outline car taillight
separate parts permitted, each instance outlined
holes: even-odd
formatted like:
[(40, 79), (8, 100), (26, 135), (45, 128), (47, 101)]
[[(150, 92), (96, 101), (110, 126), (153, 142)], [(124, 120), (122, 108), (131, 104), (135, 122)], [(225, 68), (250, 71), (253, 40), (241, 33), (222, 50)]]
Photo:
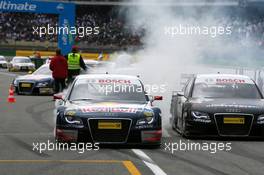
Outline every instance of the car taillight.
[(142, 131), (141, 135), (143, 143), (144, 142), (156, 142), (161, 140), (162, 134), (162, 130), (156, 130), (154, 131)]

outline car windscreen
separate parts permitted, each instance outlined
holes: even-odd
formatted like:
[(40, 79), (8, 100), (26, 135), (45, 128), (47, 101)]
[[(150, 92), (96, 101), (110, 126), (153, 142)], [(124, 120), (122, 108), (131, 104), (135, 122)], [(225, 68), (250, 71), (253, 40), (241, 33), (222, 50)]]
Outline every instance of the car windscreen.
[(96, 64), (91, 63), (89, 64), (85, 64), (88, 69), (90, 68), (94, 68), (98, 65)]
[(21, 58), (17, 58), (16, 60), (15, 58), (13, 62), (16, 63), (31, 63), (31, 60), (29, 59)]
[(4, 57), (0, 57), (0, 61), (5, 61), (5, 58)]
[(41, 67), (34, 72), (33, 74), (36, 75), (52, 75), (52, 73), (48, 66), (43, 66), (45, 67)]
[(105, 80), (103, 79), (81, 79), (76, 81), (72, 89), (69, 99), (70, 101), (83, 100), (92, 100), (113, 101), (117, 101), (138, 102), (146, 102), (146, 98), (145, 93), (141, 84), (139, 80), (134, 81), (130, 83), (130, 80), (122, 80), (114, 79), (116, 80), (110, 79)]
[(227, 81), (213, 83), (203, 82), (199, 81), (201, 82), (196, 82), (193, 88), (192, 98), (237, 98), (256, 99), (260, 99), (262, 98), (260, 93), (253, 81), (245, 83), (246, 82), (225, 82)]

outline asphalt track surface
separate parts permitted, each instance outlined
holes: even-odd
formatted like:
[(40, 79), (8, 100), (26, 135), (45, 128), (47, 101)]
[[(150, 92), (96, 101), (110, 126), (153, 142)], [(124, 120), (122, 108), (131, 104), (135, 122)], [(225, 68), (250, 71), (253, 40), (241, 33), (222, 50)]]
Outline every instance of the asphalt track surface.
[(219, 175), (264, 175), (264, 142), (260, 141), (234, 140), (229, 141), (215, 140), (192, 140), (192, 142), (207, 144), (218, 142), (231, 143), (232, 150), (228, 151), (218, 151), (214, 154), (209, 151), (195, 151), (187, 150), (183, 151), (177, 150), (173, 152), (166, 147), (171, 143), (190, 142), (180, 136), (169, 128), (163, 128), (163, 143), (160, 149), (154, 149), (138, 147), (124, 148), (117, 147), (109, 148), (101, 148), (97, 151), (86, 151), (82, 154), (77, 151), (60, 151), (56, 150), (50, 151), (47, 150), (42, 153), (34, 149), (33, 143), (41, 142), (54, 141), (53, 133), (54, 125), (54, 116), (53, 118), (54, 103), (51, 97), (47, 96), (16, 96), (16, 103), (12, 104), (7, 103), (8, 89), (9, 85), (14, 77), (14, 75), (6, 73), (6, 71), (0, 70), (0, 90), (1, 94), (0, 99), (0, 163), (0, 175), (104, 175), (167, 175)]

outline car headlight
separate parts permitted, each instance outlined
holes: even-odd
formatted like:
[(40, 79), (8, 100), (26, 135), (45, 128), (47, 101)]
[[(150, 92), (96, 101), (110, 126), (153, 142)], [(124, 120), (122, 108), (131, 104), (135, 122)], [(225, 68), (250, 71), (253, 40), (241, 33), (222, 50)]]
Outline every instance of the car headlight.
[(154, 121), (154, 117), (153, 116), (151, 117), (147, 117), (137, 120), (136, 126), (137, 125), (141, 125), (150, 124)]
[(206, 123), (210, 123), (211, 121), (211, 120), (208, 114), (203, 112), (196, 111), (192, 111), (191, 114), (193, 118), (194, 121), (199, 122)]
[(81, 119), (82, 118), (80, 118), (76, 116), (65, 115), (65, 121), (70, 124), (83, 125), (83, 123)]
[(39, 82), (37, 85), (37, 87), (45, 87), (49, 85), (49, 83), (47, 82)]
[(138, 120), (136, 125), (140, 125), (151, 124), (154, 120), (154, 112), (150, 109), (144, 109), (143, 114), (144, 116), (145, 117)]
[(13, 83), (16, 87), (18, 84), (18, 82), (16, 78), (13, 82)]
[(257, 119), (257, 124), (264, 124), (264, 114), (260, 115), (259, 115)]
[(210, 119), (209, 115), (207, 113), (196, 111), (192, 111), (191, 113), (194, 118), (197, 119)]

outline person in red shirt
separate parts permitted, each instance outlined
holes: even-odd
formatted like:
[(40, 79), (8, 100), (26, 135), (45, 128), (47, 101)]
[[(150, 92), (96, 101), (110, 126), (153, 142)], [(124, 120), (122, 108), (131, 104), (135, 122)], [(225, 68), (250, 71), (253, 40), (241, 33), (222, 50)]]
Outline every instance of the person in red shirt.
[(51, 59), (50, 66), (49, 65), (51, 72), (52, 70), (52, 75), (54, 79), (55, 89), (54, 88), (55, 93), (62, 92), (65, 87), (66, 87), (65, 82), (66, 79), (68, 75), (68, 65), (67, 61), (63, 55), (62, 57), (61, 51), (60, 49), (56, 49), (56, 56), (55, 56)]

